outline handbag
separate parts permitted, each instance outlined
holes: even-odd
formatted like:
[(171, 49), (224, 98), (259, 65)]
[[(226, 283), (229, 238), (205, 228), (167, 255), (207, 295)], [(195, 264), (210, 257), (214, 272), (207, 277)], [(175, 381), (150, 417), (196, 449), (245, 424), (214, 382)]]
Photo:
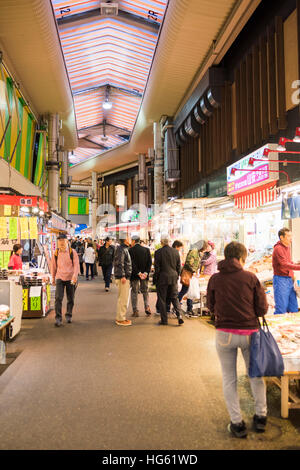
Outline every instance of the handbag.
[(259, 330), (251, 335), (250, 353), (249, 376), (250, 378), (259, 377), (278, 377), (284, 375), (284, 364), (282, 356), (278, 346), (273, 336), (269, 330), (267, 323), (263, 316), (263, 325), (262, 327), (259, 321)]
[(180, 279), (182, 284), (185, 286), (189, 286), (190, 284), (191, 279), (193, 275), (192, 272), (185, 269), (183, 269), (181, 273)]

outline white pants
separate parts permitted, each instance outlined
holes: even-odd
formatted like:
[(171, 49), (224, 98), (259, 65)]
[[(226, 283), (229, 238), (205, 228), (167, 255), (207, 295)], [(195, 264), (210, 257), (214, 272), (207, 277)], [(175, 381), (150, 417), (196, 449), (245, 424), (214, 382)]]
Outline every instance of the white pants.
[(126, 314), (129, 302), (130, 288), (130, 280), (125, 280), (127, 281), (123, 284), (121, 280), (122, 279), (116, 279), (115, 282), (118, 288), (118, 292), (117, 311), (116, 320), (118, 321), (122, 321), (126, 320)]

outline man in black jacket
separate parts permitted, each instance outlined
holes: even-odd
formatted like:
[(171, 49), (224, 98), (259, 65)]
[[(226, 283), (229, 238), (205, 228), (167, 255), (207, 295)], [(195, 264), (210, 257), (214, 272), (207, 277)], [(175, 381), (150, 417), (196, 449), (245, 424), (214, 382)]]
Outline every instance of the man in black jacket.
[(132, 316), (137, 318), (139, 315), (137, 304), (138, 302), (138, 294), (140, 290), (143, 295), (145, 311), (146, 315), (149, 316), (151, 315), (151, 311), (149, 305), (148, 280), (152, 264), (152, 260), (150, 251), (147, 247), (142, 247), (140, 243), (140, 238), (137, 236), (133, 236), (132, 239), (131, 247), (129, 251), (131, 257), (132, 263), (131, 288), (131, 297), (133, 313)]
[(98, 258), (99, 264), (102, 268), (103, 276), (105, 283), (105, 288), (106, 292), (108, 292), (110, 287), (112, 271), (115, 248), (112, 245), (112, 241), (110, 237), (107, 237), (103, 246), (101, 246), (98, 252)]
[(129, 244), (129, 237), (125, 234), (120, 233), (119, 237), (120, 245), (116, 247), (115, 252), (113, 264), (114, 270), (115, 281), (118, 288), (118, 300), (117, 307), (116, 324), (120, 326), (131, 326), (131, 321), (126, 319), (126, 314), (129, 301), (130, 289), (130, 281), (132, 270), (132, 266), (131, 259), (128, 248)]
[(167, 299), (170, 299), (174, 307), (178, 320), (178, 324), (180, 325), (184, 323), (182, 318), (180, 305), (178, 299), (178, 280), (181, 270), (181, 264), (178, 250), (169, 246), (169, 240), (165, 236), (161, 240), (162, 248), (156, 251), (154, 256), (155, 274), (155, 279), (157, 290), (159, 311), (161, 316), (161, 320), (160, 325), (168, 325), (168, 318), (166, 306)]

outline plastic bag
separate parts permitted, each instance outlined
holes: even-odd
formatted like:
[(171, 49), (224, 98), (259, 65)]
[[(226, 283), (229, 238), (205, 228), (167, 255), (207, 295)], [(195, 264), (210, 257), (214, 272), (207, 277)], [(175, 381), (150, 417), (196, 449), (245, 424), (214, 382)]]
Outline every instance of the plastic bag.
[(300, 280), (295, 280), (294, 283), (294, 288), (296, 292), (297, 297), (300, 297)]
[(0, 340), (0, 364), (6, 364), (6, 350), (5, 343), (4, 341)]
[(192, 300), (196, 300), (200, 299), (200, 289), (199, 280), (195, 277), (193, 276), (191, 279), (188, 292), (187, 293), (187, 298)]

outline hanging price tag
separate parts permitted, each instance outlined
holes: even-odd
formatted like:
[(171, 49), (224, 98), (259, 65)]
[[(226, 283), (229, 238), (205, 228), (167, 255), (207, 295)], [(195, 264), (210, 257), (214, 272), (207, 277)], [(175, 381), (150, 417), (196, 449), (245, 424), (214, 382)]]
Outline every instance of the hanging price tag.
[(40, 296), (38, 297), (31, 297), (30, 300), (30, 307), (32, 311), (36, 311), (41, 310), (41, 298)]
[(28, 289), (23, 289), (23, 311), (27, 311), (28, 309)]

